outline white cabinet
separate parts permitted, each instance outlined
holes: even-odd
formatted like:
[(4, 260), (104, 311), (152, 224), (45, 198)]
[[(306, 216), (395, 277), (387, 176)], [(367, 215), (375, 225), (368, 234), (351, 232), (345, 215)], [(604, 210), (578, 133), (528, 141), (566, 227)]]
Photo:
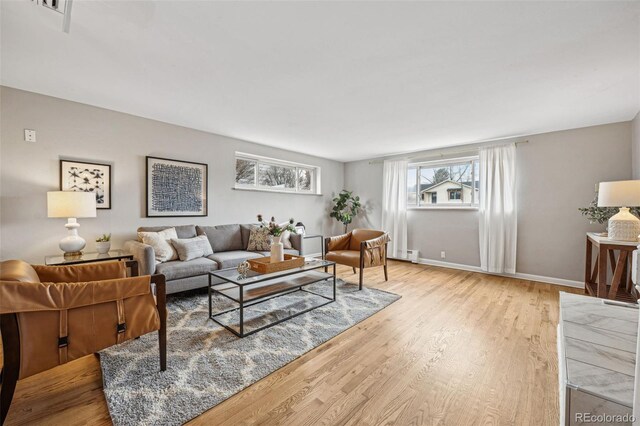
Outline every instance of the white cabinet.
[(560, 321), (558, 327), (558, 351), (560, 390), (560, 425), (603, 424), (631, 425), (633, 404), (635, 368), (639, 312), (637, 308), (612, 305), (602, 299), (560, 292)]

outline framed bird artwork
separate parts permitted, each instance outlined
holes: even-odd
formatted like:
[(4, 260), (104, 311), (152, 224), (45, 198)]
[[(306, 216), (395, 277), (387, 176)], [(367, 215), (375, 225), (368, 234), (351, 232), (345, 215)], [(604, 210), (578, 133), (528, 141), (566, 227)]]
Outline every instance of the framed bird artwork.
[(97, 209), (111, 209), (111, 165), (67, 160), (60, 160), (60, 190), (65, 191), (72, 191), (91, 192), (95, 193)]

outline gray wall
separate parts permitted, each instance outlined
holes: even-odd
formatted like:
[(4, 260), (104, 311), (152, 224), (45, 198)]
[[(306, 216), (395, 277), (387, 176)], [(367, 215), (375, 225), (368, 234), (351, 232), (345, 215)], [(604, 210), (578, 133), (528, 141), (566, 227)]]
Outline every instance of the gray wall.
[(640, 179), (640, 111), (634, 119), (631, 124), (632, 128), (632, 151), (633, 173), (633, 179)]
[[(576, 209), (588, 205), (594, 196), (595, 184), (600, 181), (626, 179), (631, 178), (631, 122), (626, 122), (529, 136), (512, 140), (529, 140), (528, 144), (519, 144), (517, 149), (518, 197), (518, 249), (517, 272), (556, 278), (580, 281), (583, 277), (585, 231), (603, 230), (603, 226), (591, 225)], [(440, 251), (446, 251), (446, 262), (479, 267), (478, 216), (477, 210), (415, 210), (408, 211), (409, 248), (419, 250), (421, 258), (440, 261)], [(357, 225), (379, 227), (381, 219), (382, 179), (382, 166), (381, 162), (359, 161), (345, 164), (345, 186), (362, 197), (369, 208)], [(425, 151), (411, 155), (417, 158), (427, 156), (434, 152)], [(510, 142), (502, 139), (499, 143)]]
[[(44, 255), (59, 253), (58, 242), (65, 234), (64, 219), (50, 219), (46, 217), (46, 191), (59, 189), (59, 158), (112, 163), (112, 210), (98, 210), (98, 218), (80, 219), (80, 234), (88, 241), (87, 248), (94, 249), (93, 236), (107, 232), (113, 233), (113, 247), (121, 247), (124, 240), (134, 237), (136, 228), (141, 225), (246, 223), (254, 221), (257, 213), (272, 215), (283, 221), (292, 216), (306, 224), (308, 231), (329, 234), (338, 229), (328, 218), (328, 208), (332, 194), (343, 189), (343, 163), (282, 150), (59, 99), (3, 87), (0, 91), (1, 122), (0, 131), (0, 239), (0, 259), (21, 258), (33, 263), (42, 263)], [(145, 218), (145, 155), (209, 163), (209, 216), (202, 218)], [(320, 166), (322, 170), (322, 196), (271, 193), (234, 190), (234, 151), (239, 151)], [(37, 130), (37, 143), (23, 142), (24, 128)]]

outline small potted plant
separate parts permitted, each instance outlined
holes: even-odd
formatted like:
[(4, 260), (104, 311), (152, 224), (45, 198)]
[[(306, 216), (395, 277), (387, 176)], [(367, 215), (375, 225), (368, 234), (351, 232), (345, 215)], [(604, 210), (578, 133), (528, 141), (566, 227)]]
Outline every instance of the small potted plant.
[(104, 254), (108, 253), (111, 247), (111, 235), (110, 233), (108, 234), (104, 234), (99, 237), (96, 238), (96, 249), (99, 254)]

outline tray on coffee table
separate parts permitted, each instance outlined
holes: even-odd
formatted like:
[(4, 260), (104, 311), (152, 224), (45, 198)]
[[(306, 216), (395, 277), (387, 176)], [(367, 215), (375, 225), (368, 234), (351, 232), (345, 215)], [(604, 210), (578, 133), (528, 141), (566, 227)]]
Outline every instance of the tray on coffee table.
[(265, 274), (277, 272), (304, 266), (305, 262), (305, 258), (302, 256), (288, 254), (284, 254), (284, 261), (278, 262), (271, 262), (270, 256), (246, 260), (250, 265), (252, 270), (261, 274)]

